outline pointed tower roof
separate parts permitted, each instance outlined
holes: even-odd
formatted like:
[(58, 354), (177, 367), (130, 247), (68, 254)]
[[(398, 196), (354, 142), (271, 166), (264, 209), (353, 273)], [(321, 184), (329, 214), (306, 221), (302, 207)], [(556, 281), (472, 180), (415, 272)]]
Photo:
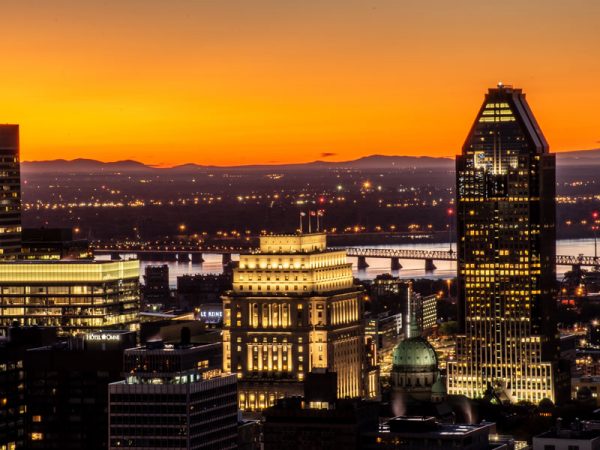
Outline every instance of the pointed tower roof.
[[(482, 105), (463, 146), (463, 155), (478, 150), (483, 150), (486, 146), (484, 139), (489, 142), (489, 152), (493, 146), (495, 152), (505, 149), (517, 152), (523, 151), (536, 154), (548, 153), (549, 146), (537, 122), (521, 89), (499, 83), (497, 87), (489, 89)], [(489, 135), (496, 135), (492, 142)]]

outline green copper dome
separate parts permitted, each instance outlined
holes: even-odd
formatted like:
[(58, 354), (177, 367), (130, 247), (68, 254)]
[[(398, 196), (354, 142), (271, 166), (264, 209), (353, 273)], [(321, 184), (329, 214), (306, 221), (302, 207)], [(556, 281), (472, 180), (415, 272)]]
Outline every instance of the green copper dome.
[(436, 352), (428, 341), (421, 336), (416, 324), (416, 320), (413, 320), (409, 330), (409, 337), (401, 342), (394, 348), (393, 355), (393, 371), (437, 371), (438, 363)]
[(393, 352), (393, 366), (395, 370), (413, 370), (417, 371), (424, 370), (437, 370), (437, 356), (434, 349), (425, 338), (418, 336), (419, 337), (410, 338), (403, 341), (396, 346)]

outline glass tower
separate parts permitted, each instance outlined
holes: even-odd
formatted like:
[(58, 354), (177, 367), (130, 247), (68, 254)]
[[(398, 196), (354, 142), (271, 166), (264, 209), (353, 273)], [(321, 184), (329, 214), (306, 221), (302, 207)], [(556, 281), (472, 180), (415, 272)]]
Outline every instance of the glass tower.
[(0, 125), (0, 259), (14, 259), (21, 251), (21, 200), (19, 154), (19, 125)]
[(538, 402), (544, 398), (557, 401), (558, 337), (555, 313), (555, 160), (521, 90), (499, 84), (497, 88), (490, 89), (463, 146), (462, 154), (456, 157), (457, 203), (459, 316), (462, 335), (458, 337), (456, 359), (448, 365), (448, 393), (479, 397), (492, 393), (504, 400)]

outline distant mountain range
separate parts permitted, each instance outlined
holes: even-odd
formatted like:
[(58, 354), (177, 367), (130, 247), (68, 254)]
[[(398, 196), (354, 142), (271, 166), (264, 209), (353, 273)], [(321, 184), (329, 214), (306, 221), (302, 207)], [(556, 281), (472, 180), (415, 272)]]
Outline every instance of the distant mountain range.
[[(26, 174), (53, 173), (172, 173), (181, 173), (231, 171), (291, 171), (337, 169), (355, 169), (360, 170), (396, 168), (400, 170), (415, 169), (432, 169), (451, 170), (455, 167), (453, 158), (433, 157), (397, 156), (372, 155), (349, 161), (339, 162), (316, 161), (308, 163), (270, 165), (220, 166), (200, 165), (191, 163), (168, 168), (157, 168), (137, 161), (129, 160), (110, 162), (103, 162), (91, 159), (80, 159), (68, 160), (60, 159), (44, 161), (26, 161), (21, 164), (22, 172)], [(600, 165), (600, 149), (557, 152), (557, 163), (562, 166), (591, 166)]]

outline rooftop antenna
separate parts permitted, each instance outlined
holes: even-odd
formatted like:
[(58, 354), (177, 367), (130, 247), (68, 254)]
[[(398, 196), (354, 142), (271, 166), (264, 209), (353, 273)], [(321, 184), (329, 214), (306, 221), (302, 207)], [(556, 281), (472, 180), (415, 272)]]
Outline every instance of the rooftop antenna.
[(301, 212), (299, 213), (300, 227), (300, 234), (304, 233), (303, 232), (303, 217), (307, 214), (303, 212)]

